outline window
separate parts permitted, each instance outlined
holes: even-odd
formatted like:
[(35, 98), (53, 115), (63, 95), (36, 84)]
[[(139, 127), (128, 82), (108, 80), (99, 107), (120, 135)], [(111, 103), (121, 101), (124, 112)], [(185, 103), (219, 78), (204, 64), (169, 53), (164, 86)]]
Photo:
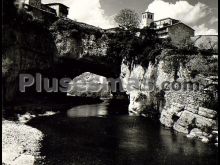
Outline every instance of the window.
[(149, 19), (152, 19), (153, 17), (150, 13), (148, 16)]

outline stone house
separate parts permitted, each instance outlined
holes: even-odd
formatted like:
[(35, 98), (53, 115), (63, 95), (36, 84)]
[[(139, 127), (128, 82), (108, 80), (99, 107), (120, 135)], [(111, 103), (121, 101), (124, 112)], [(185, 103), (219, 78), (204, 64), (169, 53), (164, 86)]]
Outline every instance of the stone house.
[(68, 15), (68, 7), (60, 3), (55, 3), (43, 4), (42, 5), (41, 0), (21, 0), (21, 6), (27, 10), (29, 12), (35, 17), (39, 19), (45, 20), (46, 19), (51, 19), (53, 17), (67, 17)]
[(146, 13), (142, 13), (142, 28), (145, 27), (149, 27), (154, 29), (157, 33), (160, 39), (161, 38), (171, 38), (171, 40), (175, 45), (184, 42), (188, 40), (190, 40), (190, 38), (194, 36), (194, 29), (193, 29), (189, 26), (183, 23), (179, 20), (174, 19), (170, 18), (165, 18), (160, 20), (154, 21), (154, 13), (148, 12), (144, 12)]
[(60, 17), (67, 17), (68, 16), (69, 8), (66, 6), (60, 3), (48, 3), (50, 4), (45, 4), (45, 6), (48, 6), (50, 8), (55, 9), (56, 13), (57, 16)]

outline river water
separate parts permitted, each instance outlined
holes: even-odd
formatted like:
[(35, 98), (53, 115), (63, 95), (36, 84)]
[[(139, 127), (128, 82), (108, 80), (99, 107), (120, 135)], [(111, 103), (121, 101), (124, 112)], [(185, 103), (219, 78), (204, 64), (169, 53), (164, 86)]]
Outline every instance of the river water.
[(217, 164), (217, 149), (214, 145), (204, 144), (197, 140), (190, 140), (185, 137), (185, 135), (174, 132), (161, 126), (159, 122), (151, 120), (146, 118), (130, 116), (127, 113), (127, 106), (109, 106), (109, 102), (103, 102), (105, 103), (90, 105), (85, 105), (74, 107), (65, 113), (59, 114), (52, 116), (35, 118), (28, 124), (44, 132), (45, 136), (42, 142), (41, 156), (44, 157), (43, 161), (36, 162), (36, 164), (57, 165), (161, 165), (213, 165)]

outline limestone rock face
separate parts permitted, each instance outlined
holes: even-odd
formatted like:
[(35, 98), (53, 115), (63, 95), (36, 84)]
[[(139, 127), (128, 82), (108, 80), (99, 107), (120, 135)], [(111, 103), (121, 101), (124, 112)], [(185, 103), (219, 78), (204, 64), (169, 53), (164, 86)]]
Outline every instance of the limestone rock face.
[(130, 100), (129, 109), (129, 113), (135, 115), (140, 115), (142, 113), (146, 106), (147, 99), (146, 95), (143, 94), (137, 91), (134, 91), (130, 93)]
[[(135, 104), (139, 104), (136, 102), (140, 102), (139, 105), (143, 105), (143, 107), (141, 108), (131, 108), (133, 112), (135, 109), (139, 112), (136, 114), (140, 114), (140, 110), (143, 112), (148, 107), (156, 104), (157, 100), (155, 96), (157, 92), (161, 90), (162, 83), (167, 80), (173, 79), (172, 78), (172, 76), (164, 72), (162, 68), (163, 67), (163, 63), (161, 60), (158, 65), (154, 65), (153, 63), (149, 62), (149, 66), (147, 68), (140, 65), (134, 65), (131, 70), (128, 65), (124, 64), (126, 63), (122, 61), (120, 79), (121, 79), (123, 88), (130, 97), (130, 103), (131, 103), (130, 107), (136, 107), (132, 104), (134, 103), (134, 95), (136, 95), (135, 97), (137, 98), (139, 97), (138, 93), (141, 93), (146, 98), (144, 102), (142, 99), (136, 99)], [(159, 102), (158, 105), (159, 107)]]
[(4, 46), (4, 50), (2, 53), (2, 64), (3, 78), (4, 78), (3, 82), (4, 96), (6, 101), (10, 101), (14, 100), (16, 95), (18, 92), (19, 73), (24, 73), (26, 74), (31, 73), (34, 77), (36, 72), (41, 72), (45, 74), (52, 69), (53, 61), (53, 56), (56, 52), (55, 45), (52, 40), (52, 36), (47, 29), (41, 27), (37, 30), (31, 26), (34, 26), (29, 24), (24, 24), (23, 30), (18, 24), (15, 28), (8, 25), (3, 26), (4, 35), (3, 35), (2, 39)]
[(103, 30), (100, 28), (70, 20), (71, 19), (64, 19), (64, 18), (57, 21), (50, 27), (50, 31), (51, 31), (55, 39), (56, 47), (57, 45), (58, 54), (56, 54), (60, 57), (65, 57), (69, 58), (76, 59), (88, 56), (92, 57), (93, 56), (106, 56), (107, 54), (108, 43), (108, 39)]

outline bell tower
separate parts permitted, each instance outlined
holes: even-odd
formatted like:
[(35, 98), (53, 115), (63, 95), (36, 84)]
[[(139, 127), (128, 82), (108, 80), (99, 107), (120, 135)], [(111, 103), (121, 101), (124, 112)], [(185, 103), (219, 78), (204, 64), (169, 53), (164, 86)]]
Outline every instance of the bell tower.
[(149, 27), (150, 25), (154, 20), (154, 13), (148, 12), (149, 11), (142, 13), (142, 27)]

